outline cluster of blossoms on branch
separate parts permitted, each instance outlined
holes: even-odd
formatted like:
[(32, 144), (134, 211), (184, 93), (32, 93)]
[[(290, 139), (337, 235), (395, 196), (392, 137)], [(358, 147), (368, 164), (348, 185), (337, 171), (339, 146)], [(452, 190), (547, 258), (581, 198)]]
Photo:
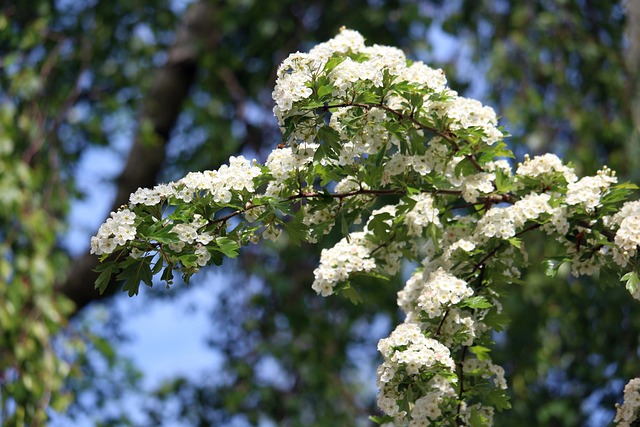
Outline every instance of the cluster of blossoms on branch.
[[(574, 275), (591, 274), (605, 268), (627, 268), (623, 279), (634, 297), (640, 299), (637, 250), (640, 243), (640, 202), (627, 201), (636, 186), (618, 183), (615, 174), (605, 167), (594, 176), (578, 179), (573, 169), (551, 154), (525, 159), (514, 169), (493, 109), (448, 89), (443, 72), (407, 59), (401, 50), (384, 46), (366, 46), (360, 33), (344, 29), (333, 39), (314, 47), (309, 53), (294, 53), (280, 65), (274, 94), (274, 113), (283, 132), (283, 144), (270, 154), (264, 165), (238, 156), (216, 171), (191, 173), (181, 180), (132, 193), (129, 205), (113, 215), (91, 241), (92, 251), (102, 259), (97, 287), (104, 289), (115, 276), (133, 296), (142, 281), (151, 287), (155, 274), (170, 285), (176, 271), (186, 280), (206, 264), (220, 264), (224, 256), (235, 257), (239, 248), (264, 238), (316, 243), (336, 225), (345, 237), (331, 248), (323, 249), (312, 287), (320, 295), (342, 294), (357, 302), (359, 291), (351, 281), (355, 276), (392, 277), (411, 265), (416, 269), (396, 296), (406, 320), (377, 345), (384, 360), (378, 370), (378, 403), (383, 413), (375, 421), (388, 426), (491, 425), (495, 412), (510, 408), (504, 370), (491, 360), (492, 333), (504, 327), (501, 298), (527, 265), (528, 255), (521, 237), (529, 233), (544, 233), (555, 240), (555, 252), (550, 254), (548, 273), (554, 276), (562, 263), (570, 263)], [(627, 423), (637, 418), (640, 402), (626, 400), (617, 419)]]

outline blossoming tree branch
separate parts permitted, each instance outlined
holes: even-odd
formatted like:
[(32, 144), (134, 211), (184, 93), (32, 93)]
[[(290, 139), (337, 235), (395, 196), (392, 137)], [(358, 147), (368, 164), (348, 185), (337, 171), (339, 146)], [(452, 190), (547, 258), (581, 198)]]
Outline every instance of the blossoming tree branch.
[[(640, 300), (638, 254), (640, 239), (640, 201), (628, 201), (637, 186), (618, 182), (614, 172), (605, 167), (594, 176), (580, 178), (553, 153), (525, 159), (514, 168), (493, 110), (448, 88), (443, 72), (406, 59), (401, 50), (380, 45), (366, 46), (360, 33), (344, 29), (334, 38), (305, 53), (291, 54), (278, 69), (274, 113), (283, 132), (283, 143), (268, 156), (265, 165), (236, 156), (218, 170), (190, 173), (178, 181), (134, 192), (129, 202), (104, 223), (91, 241), (91, 251), (102, 259), (97, 287), (103, 291), (114, 275), (133, 296), (142, 282), (150, 287), (156, 274), (170, 286), (176, 273), (186, 280), (207, 264), (220, 264), (224, 257), (236, 257), (240, 247), (258, 242), (262, 238), (318, 243), (333, 227), (339, 227), (344, 237), (335, 246), (323, 250), (311, 287), (320, 295), (342, 294), (356, 302), (360, 297), (349, 281), (355, 274), (381, 278), (395, 276), (403, 266), (417, 266), (396, 298), (406, 320), (377, 345), (384, 362), (378, 367), (378, 404), (384, 415), (371, 418), (387, 426), (491, 425), (494, 412), (510, 408), (503, 368), (491, 362), (492, 333), (503, 328), (506, 318), (501, 312), (501, 299), (528, 263), (522, 236), (534, 233), (559, 241), (564, 251), (547, 255), (547, 273), (555, 276), (561, 264), (569, 264), (574, 275), (588, 275), (605, 268), (617, 269), (633, 297)], [(631, 380), (625, 389), (625, 403), (619, 407), (615, 421), (627, 426), (638, 417), (640, 380)]]

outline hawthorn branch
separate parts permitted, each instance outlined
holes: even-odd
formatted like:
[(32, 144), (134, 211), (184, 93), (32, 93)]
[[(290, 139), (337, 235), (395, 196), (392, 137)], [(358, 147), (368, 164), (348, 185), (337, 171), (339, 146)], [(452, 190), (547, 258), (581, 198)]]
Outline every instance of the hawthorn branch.
[[(191, 87), (195, 81), (200, 57), (203, 49), (214, 49), (222, 35), (214, 27), (216, 9), (211, 3), (201, 0), (193, 5), (186, 11), (181, 24), (176, 33), (176, 40), (169, 50), (167, 62), (155, 72), (151, 88), (142, 103), (139, 119), (140, 124), (125, 166), (120, 175), (116, 180), (117, 194), (112, 207), (114, 211), (120, 206), (128, 202), (129, 195), (139, 187), (149, 187), (154, 185), (165, 158), (165, 148)], [(73, 266), (64, 282), (55, 287), (75, 303), (76, 313), (91, 302), (102, 299), (114, 293), (118, 286), (109, 286), (103, 295), (93, 288), (98, 275), (94, 270), (98, 264), (98, 257), (87, 253), (72, 261)], [(154, 131), (154, 144), (143, 141), (142, 129), (144, 123), (150, 123)]]
[[(392, 189), (366, 189), (363, 188), (344, 193), (305, 192), (301, 190), (297, 193), (286, 198), (287, 201), (301, 200), (317, 198), (333, 198), (337, 199), (341, 202), (345, 198), (361, 195), (383, 196), (384, 195), (405, 195), (408, 193), (404, 190)], [(209, 221), (209, 225), (225, 222), (252, 209), (263, 206), (263, 204), (256, 204), (250, 203), (243, 209), (238, 209), (228, 214), (216, 219)], [(453, 195), (457, 196), (461, 195), (461, 191), (455, 190), (446, 190), (434, 189), (431, 191), (426, 191), (435, 194)]]

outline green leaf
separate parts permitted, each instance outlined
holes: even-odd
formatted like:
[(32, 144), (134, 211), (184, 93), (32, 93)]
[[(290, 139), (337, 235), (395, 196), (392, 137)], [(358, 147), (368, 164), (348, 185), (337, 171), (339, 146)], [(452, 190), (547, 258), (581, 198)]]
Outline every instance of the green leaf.
[(477, 408), (473, 408), (469, 417), (468, 424), (469, 427), (488, 427), (492, 425), (489, 419), (480, 413)]
[(324, 147), (327, 156), (333, 158), (337, 157), (340, 149), (340, 136), (338, 132), (334, 129), (326, 125), (319, 128), (317, 132), (317, 137), (322, 147)]
[(166, 282), (170, 286), (173, 282), (173, 268), (169, 266), (167, 266), (163, 271), (163, 272), (161, 276), (161, 280)]
[(162, 258), (161, 258), (157, 260), (152, 270), (152, 274), (155, 275), (159, 273), (162, 269), (164, 265), (163, 261), (162, 263)]
[(302, 223), (298, 221), (293, 221), (289, 222), (284, 222), (283, 224), (285, 231), (291, 242), (295, 245), (299, 246), (302, 241), (306, 240), (308, 227)]
[(635, 190), (639, 190), (640, 188), (639, 186), (633, 183), (629, 182), (623, 182), (625, 183), (621, 183), (614, 186), (612, 188), (618, 189)]
[(347, 283), (341, 288), (340, 293), (342, 294), (354, 305), (359, 305), (363, 301), (362, 297), (350, 283)]
[(333, 86), (331, 85), (325, 85), (327, 86), (322, 86), (318, 88), (318, 97), (323, 97), (326, 95), (330, 95), (333, 91)]
[(512, 181), (510, 176), (505, 173), (502, 169), (496, 168), (495, 173), (494, 171), (496, 177), (495, 182), (496, 188), (499, 193), (504, 194), (509, 192), (513, 190), (515, 186)]
[(394, 421), (394, 418), (390, 416), (386, 415), (382, 416), (369, 416), (369, 420), (379, 425), (392, 422)]
[(387, 236), (391, 229), (391, 227), (387, 221), (394, 220), (390, 213), (384, 212), (374, 216), (368, 224), (368, 227), (373, 233), (377, 238), (382, 239)]
[(127, 277), (124, 283), (122, 288), (123, 292), (128, 292), (128, 297), (132, 297), (138, 294), (140, 281), (135, 278), (134, 276), (129, 276), (131, 277)]
[(118, 268), (113, 262), (110, 262), (99, 265), (95, 270), (95, 271), (100, 273), (95, 283), (95, 288), (99, 290), (100, 294), (103, 294), (109, 284), (111, 280), (112, 275), (118, 273)]
[(510, 321), (509, 317), (506, 313), (502, 312), (498, 312), (498, 308), (494, 307), (485, 315), (484, 321), (488, 327), (493, 329), (498, 332), (504, 330)]
[(519, 249), (522, 247), (522, 242), (520, 238), (512, 237), (513, 238), (509, 238), (508, 241), (511, 245)]
[(481, 361), (490, 359), (489, 352), (490, 354), (490, 349), (486, 347), (478, 345), (473, 346), (469, 347), (469, 350)]
[(152, 284), (152, 274), (150, 264), (154, 256), (148, 256), (143, 258), (137, 259), (129, 258), (119, 264), (120, 272), (116, 277), (119, 280), (124, 280), (123, 291), (127, 291), (130, 297), (138, 294), (139, 285), (141, 281), (151, 288)]
[(498, 411), (502, 411), (511, 408), (511, 405), (509, 401), (509, 397), (505, 390), (499, 389), (494, 389), (487, 393), (485, 402), (489, 405), (494, 406)]
[(239, 250), (239, 246), (237, 242), (227, 237), (216, 237), (216, 243), (219, 247), (219, 251), (223, 253), (226, 256), (230, 258), (237, 258)]
[(626, 281), (626, 288), (631, 294), (635, 294), (638, 290), (638, 288), (640, 285), (640, 279), (637, 274), (637, 273), (632, 271), (624, 275), (621, 279), (622, 281)]
[(556, 257), (554, 258), (549, 258), (544, 260), (543, 263), (545, 267), (545, 274), (549, 277), (556, 277), (561, 266), (561, 265), (567, 261), (567, 259), (563, 257)]
[(325, 73), (327, 74), (331, 71), (338, 65), (344, 61), (345, 61), (347, 57), (345, 56), (336, 56), (334, 55), (329, 59), (325, 65), (324, 70)]
[(458, 163), (455, 168), (455, 173), (456, 177), (467, 176), (478, 172), (473, 164), (468, 157), (466, 157)]
[(475, 309), (484, 309), (492, 307), (492, 305), (485, 297), (481, 296), (475, 296), (467, 299), (461, 302), (460, 305), (462, 307), (467, 307)]
[(195, 267), (197, 266), (197, 262), (198, 256), (194, 254), (190, 254), (189, 253), (178, 256), (178, 258), (184, 267), (190, 268)]

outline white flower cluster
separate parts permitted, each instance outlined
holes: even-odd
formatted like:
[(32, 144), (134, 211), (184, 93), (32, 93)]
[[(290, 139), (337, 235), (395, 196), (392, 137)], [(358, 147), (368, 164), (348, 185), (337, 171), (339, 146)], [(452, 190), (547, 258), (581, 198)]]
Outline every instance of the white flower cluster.
[(496, 387), (503, 389), (507, 389), (507, 384), (504, 376), (505, 374), (504, 368), (498, 365), (494, 364), (489, 360), (481, 360), (474, 358), (466, 358), (463, 363), (463, 372), (467, 373), (480, 375), (483, 378), (487, 379), (493, 376), (493, 381)]
[[(380, 340), (378, 344), (378, 349), (384, 358), (384, 362), (378, 367), (378, 405), (387, 415), (405, 417), (407, 413), (400, 413), (397, 402), (401, 392), (397, 389), (403, 382), (410, 381), (408, 377), (418, 375), (428, 369), (435, 367), (444, 371), (455, 372), (455, 365), (448, 348), (436, 340), (425, 337), (419, 326), (414, 323), (404, 323), (397, 326), (388, 338)], [(425, 420), (434, 419), (440, 416), (439, 404), (443, 397), (451, 396), (452, 389), (445, 379), (440, 378), (430, 383), (432, 391), (426, 393), (429, 399), (421, 400), (414, 409), (411, 415), (414, 420)]]
[(517, 166), (516, 175), (536, 178), (542, 175), (552, 174), (558, 172), (562, 174), (568, 184), (577, 181), (577, 177), (573, 169), (563, 164), (563, 162), (554, 154), (547, 153), (543, 155), (534, 157), (533, 159), (526, 155), (524, 161)]
[(485, 214), (478, 222), (475, 234), (478, 241), (482, 241), (488, 238), (497, 237), (503, 239), (507, 239), (515, 236), (517, 229), (525, 224), (529, 220), (533, 220), (538, 218), (543, 214), (552, 214), (558, 212), (553, 210), (549, 203), (551, 196), (546, 193), (531, 193), (509, 207), (499, 207), (495, 206), (488, 210)]
[[(442, 406), (445, 400), (449, 400), (451, 406), (455, 406), (456, 391), (452, 384), (440, 375), (435, 375), (426, 385), (426, 389), (431, 390), (414, 402), (410, 410), (410, 415), (408, 418), (405, 411), (400, 412), (396, 401), (391, 397), (383, 395), (378, 395), (378, 401), (390, 409), (389, 413), (395, 413), (395, 419), (393, 423), (382, 424), (382, 427), (397, 427), (401, 426), (414, 427), (426, 427), (431, 425), (435, 422), (439, 422), (438, 418), (442, 415)], [(385, 385), (391, 395), (394, 394), (393, 388)]]
[(616, 405), (617, 411), (614, 422), (618, 423), (618, 427), (631, 427), (639, 419), (640, 411), (640, 378), (634, 378), (628, 382), (624, 389), (624, 399), (622, 405)]
[(544, 230), (550, 235), (556, 233), (558, 235), (557, 239), (561, 241), (563, 240), (563, 236), (567, 234), (570, 226), (567, 217), (568, 212), (566, 206), (559, 206), (552, 209), (550, 219), (548, 223), (543, 226), (543, 230)]
[(405, 215), (404, 222), (410, 235), (419, 236), (427, 225), (432, 224), (439, 226), (441, 225), (439, 217), (439, 213), (438, 209), (434, 207), (434, 199), (429, 193), (422, 193), (411, 197), (416, 201), (415, 206)]
[(178, 235), (179, 241), (170, 243), (169, 248), (175, 252), (181, 252), (186, 245), (196, 244), (194, 253), (198, 256), (196, 263), (200, 266), (205, 266), (210, 259), (211, 255), (205, 246), (213, 240), (213, 236), (208, 232), (200, 232), (198, 231), (207, 225), (207, 220), (198, 214), (195, 214), (191, 223), (182, 223), (176, 224), (172, 227), (172, 231)]
[[(411, 195), (411, 206), (388, 204), (372, 212), (361, 232), (353, 232), (322, 253), (312, 287), (321, 296), (329, 296), (353, 274), (374, 272), (393, 276), (402, 270), (404, 259), (415, 260), (423, 258), (422, 267), (408, 279), (396, 302), (406, 315), (405, 321), (377, 345), (385, 361), (378, 367), (378, 406), (400, 425), (412, 427), (434, 425), (446, 411), (456, 411), (462, 422), (478, 415), (492, 421), (494, 409), (481, 403), (470, 406), (455, 391), (456, 365), (450, 355), (487, 333), (489, 309), (467, 308), (463, 302), (474, 296), (474, 289), (459, 276), (482, 282), (475, 292), (498, 311), (502, 310), (491, 281), (503, 280), (507, 282), (520, 276), (518, 260), (526, 262), (526, 251), (518, 239), (526, 224), (557, 236), (573, 260), (573, 274), (590, 274), (600, 269), (608, 255), (624, 267), (637, 255), (640, 244), (640, 201), (626, 203), (618, 213), (600, 220), (602, 199), (617, 180), (614, 173), (606, 167), (595, 176), (578, 179), (573, 170), (552, 154), (523, 159), (514, 175), (507, 160), (485, 162), (484, 152), (469, 164), (477, 169), (469, 173), (460, 145), (466, 132), (475, 135), (481, 130), (482, 145), (492, 144), (502, 138), (494, 110), (447, 88), (444, 73), (419, 62), (410, 63), (399, 49), (376, 45), (367, 47), (361, 34), (344, 28), (338, 36), (306, 53), (291, 54), (278, 69), (274, 112), (281, 126), (287, 125), (288, 146), (272, 151), (263, 167), (240, 156), (215, 171), (192, 172), (179, 181), (136, 191), (130, 198), (130, 208), (114, 212), (91, 240), (91, 253), (108, 254), (136, 239), (136, 221), (142, 235), (149, 218), (135, 219), (152, 211), (143, 207), (166, 203), (180, 206), (205, 197), (219, 208), (233, 207), (234, 212), (222, 220), (261, 222), (233, 232), (238, 241), (258, 241), (260, 237), (276, 240), (282, 231), (280, 221), (292, 211), (270, 212), (270, 204), (300, 202), (301, 223), (294, 223), (290, 235), (313, 242), (330, 231), (339, 212), (361, 224), (377, 194), (396, 194), (410, 185), (426, 192)], [(177, 223), (153, 217), (156, 226), (170, 225), (178, 240), (168, 244), (169, 255), (185, 251), (197, 255), (196, 264), (204, 267), (210, 260), (214, 233), (209, 219), (196, 214)], [(481, 378), (497, 389), (507, 389), (503, 368), (486, 359), (467, 358), (459, 361), (468, 382)], [(624, 402), (615, 418), (625, 427), (636, 421), (640, 412), (640, 378), (627, 383)], [(139, 258), (148, 250), (137, 242), (129, 246), (129, 256)], [(321, 162), (313, 162), (319, 143), (325, 144)], [(256, 183), (266, 184), (265, 192), (254, 197)], [(494, 239), (509, 239), (513, 245), (503, 245)], [(429, 226), (435, 226), (433, 236), (424, 232)], [(612, 234), (596, 229), (603, 224)], [(460, 195), (467, 203), (460, 207)]]
[(393, 153), (386, 164), (382, 175), (381, 184), (385, 185), (391, 182), (392, 177), (405, 173), (411, 169), (423, 176), (429, 173), (433, 170), (434, 163), (431, 155), (406, 155), (399, 153)]
[(378, 153), (387, 143), (397, 145), (398, 141), (396, 137), (390, 134), (383, 125), (387, 121), (386, 112), (380, 109), (373, 109), (366, 111), (365, 115), (360, 118), (359, 128), (357, 132), (353, 133), (349, 125), (345, 124), (350, 121), (352, 113), (352, 109), (348, 107), (343, 107), (332, 113), (329, 125), (339, 133), (341, 139), (340, 152), (336, 164), (341, 165), (351, 164), (357, 159), (365, 155)]
[(324, 68), (330, 57), (335, 53), (358, 52), (364, 49), (364, 38), (356, 31), (343, 29), (337, 36), (327, 42), (316, 45), (309, 53), (295, 53), (286, 58), (278, 69), (276, 85), (272, 95), (276, 103), (273, 111), (281, 125), (284, 118), (289, 112), (295, 102), (308, 98), (314, 92), (311, 88), (314, 80)]
[(622, 207), (619, 212), (614, 215), (611, 222), (619, 226), (615, 236), (614, 261), (622, 266), (626, 266), (630, 258), (636, 255), (637, 249), (640, 244), (640, 201), (626, 202)]
[(96, 236), (91, 237), (90, 248), (91, 254), (99, 255), (112, 253), (118, 246), (126, 245), (125, 243), (134, 239), (136, 235), (136, 228), (134, 225), (136, 214), (128, 209), (123, 209), (117, 212), (111, 212), (110, 217), (100, 227)]
[(152, 189), (140, 188), (130, 196), (130, 204), (153, 206), (169, 198), (174, 197), (188, 203), (192, 200), (194, 194), (203, 191), (209, 192), (216, 203), (227, 203), (231, 200), (232, 192), (245, 190), (250, 192), (254, 191), (253, 179), (262, 173), (255, 161), (250, 161), (241, 156), (236, 157), (232, 156), (229, 160), (229, 165), (222, 165), (218, 170), (199, 172), (191, 172), (178, 181), (167, 184), (159, 184)]
[[(337, 103), (350, 104), (356, 91), (378, 88), (383, 85), (383, 77), (386, 73), (398, 82), (404, 82), (423, 89), (425, 94), (420, 107), (420, 116), (440, 119), (446, 116), (451, 122), (451, 129), (481, 128), (484, 134), (484, 143), (492, 144), (504, 136), (497, 126), (497, 118), (493, 109), (475, 100), (461, 97), (446, 87), (446, 79), (442, 70), (435, 70), (420, 62), (409, 62), (401, 50), (392, 47), (375, 45), (365, 46), (363, 37), (356, 31), (343, 29), (336, 37), (315, 47), (307, 53), (296, 53), (287, 58), (279, 68), (276, 86), (272, 94), (275, 101), (274, 113), (282, 127), (287, 117), (307, 115), (307, 111), (297, 109), (295, 104), (312, 96), (321, 76), (330, 82), (332, 99)], [(345, 164), (364, 154), (378, 151), (380, 145), (395, 139), (381, 124), (386, 118), (387, 112), (375, 108), (367, 110), (360, 130), (345, 137), (345, 127), (340, 122), (354, 122), (353, 107), (347, 107), (342, 109), (332, 110), (330, 126), (341, 133), (342, 145), (339, 162)], [(385, 106), (393, 110), (406, 112), (407, 99), (396, 93), (388, 93), (384, 100)], [(340, 60), (333, 68), (325, 67), (332, 57)], [(293, 133), (292, 138), (306, 139), (305, 132)], [(431, 100), (431, 94), (443, 94), (438, 100)]]
[(309, 97), (313, 92), (310, 86), (313, 77), (322, 70), (328, 57), (316, 57), (301, 53), (297, 53), (289, 55), (278, 68), (277, 76), (277, 83), (273, 92), (272, 96), (276, 103), (274, 108), (274, 112), (290, 110), (295, 102)]
[(447, 315), (442, 323), (440, 331), (440, 335), (442, 343), (447, 346), (453, 345), (456, 341), (465, 346), (471, 346), (478, 335), (485, 327), (483, 323), (478, 320), (467, 310), (462, 310), (454, 307), (448, 309)]
[(611, 184), (618, 182), (615, 176), (615, 172), (606, 167), (602, 170), (598, 171), (596, 176), (591, 176), (585, 177), (576, 182), (570, 183), (567, 188), (566, 203), (570, 205), (582, 205), (587, 211), (591, 211), (600, 206), (600, 198)]
[(409, 427), (413, 427), (428, 426), (433, 421), (442, 415), (442, 412), (439, 405), (443, 402), (443, 398), (438, 391), (432, 391), (427, 393), (423, 396), (416, 400), (410, 414), (411, 418), (409, 425)]
[(486, 135), (485, 143), (489, 144), (493, 144), (504, 136), (501, 131), (497, 129), (497, 117), (494, 110), (488, 106), (484, 106), (478, 100), (461, 97), (454, 97), (452, 101), (447, 105), (446, 114), (453, 122), (451, 126), (452, 130), (475, 127), (480, 127)]
[(362, 232), (357, 232), (349, 235), (349, 238), (344, 238), (331, 248), (322, 250), (319, 265), (314, 271), (314, 280), (312, 287), (317, 293), (323, 296), (328, 296), (334, 293), (334, 288), (338, 283), (346, 281), (353, 272), (368, 272), (373, 270), (376, 266), (375, 260), (370, 257), (373, 248), (371, 243), (365, 237), (366, 233)]
[(411, 382), (410, 377), (418, 375), (428, 369), (434, 368), (448, 372), (455, 372), (455, 364), (449, 353), (449, 349), (434, 339), (425, 337), (417, 323), (404, 323), (397, 326), (390, 336), (381, 340), (378, 344), (378, 349), (384, 358), (384, 362), (378, 367), (378, 405), (385, 414), (395, 417), (398, 422), (409, 421), (409, 426), (417, 426), (428, 425), (442, 414), (440, 407), (445, 398), (455, 397), (455, 392), (450, 382), (437, 374), (425, 385), (426, 392), (413, 402), (410, 416), (408, 420), (406, 411), (401, 411), (398, 402), (402, 395), (401, 389), (403, 383)]
[(480, 194), (486, 194), (491, 193), (494, 189), (493, 181), (496, 179), (495, 173), (483, 172), (467, 176), (464, 181), (462, 187), (462, 195), (465, 200), (470, 203), (476, 203)]
[(441, 268), (426, 276), (422, 273), (423, 286), (422, 290), (417, 300), (417, 306), (426, 313), (429, 318), (437, 317), (442, 315), (444, 309), (450, 305), (456, 304), (473, 295), (473, 290), (467, 286), (466, 282), (448, 273)]
[(317, 148), (317, 144), (308, 143), (304, 143), (293, 147), (286, 147), (274, 150), (270, 153), (265, 164), (274, 180), (270, 181), (264, 195), (277, 196), (284, 187), (284, 182), (288, 179), (295, 176), (302, 169), (306, 167), (312, 162), (314, 154)]

